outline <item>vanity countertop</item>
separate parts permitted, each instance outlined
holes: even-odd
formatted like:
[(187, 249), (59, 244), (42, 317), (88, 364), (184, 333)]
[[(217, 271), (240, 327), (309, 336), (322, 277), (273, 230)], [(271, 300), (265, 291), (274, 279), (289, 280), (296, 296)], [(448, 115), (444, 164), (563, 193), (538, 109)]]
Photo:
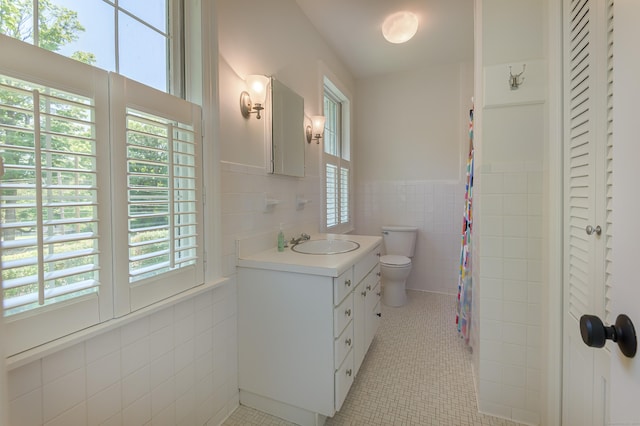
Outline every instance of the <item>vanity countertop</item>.
[(382, 241), (381, 236), (373, 236), (342, 234), (315, 234), (311, 236), (311, 240), (328, 239), (337, 239), (354, 241), (360, 244), (359, 248), (353, 251), (343, 253), (326, 255), (322, 254), (306, 254), (294, 252), (289, 245), (283, 252), (278, 252), (276, 247), (238, 259), (238, 266), (258, 269), (262, 269), (337, 277), (361, 259)]

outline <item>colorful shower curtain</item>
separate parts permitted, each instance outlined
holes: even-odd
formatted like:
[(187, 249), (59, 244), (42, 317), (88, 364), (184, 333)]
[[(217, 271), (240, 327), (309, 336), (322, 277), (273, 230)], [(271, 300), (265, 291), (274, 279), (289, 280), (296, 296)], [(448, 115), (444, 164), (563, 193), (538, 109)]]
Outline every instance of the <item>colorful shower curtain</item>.
[(469, 342), (471, 319), (472, 283), (471, 268), (472, 264), (471, 251), (472, 221), (473, 223), (472, 206), (474, 163), (473, 126), (473, 108), (470, 112), (469, 133), (470, 146), (467, 164), (466, 185), (464, 211), (462, 226), (459, 276), (458, 285), (458, 293), (456, 323), (459, 334), (467, 343)]

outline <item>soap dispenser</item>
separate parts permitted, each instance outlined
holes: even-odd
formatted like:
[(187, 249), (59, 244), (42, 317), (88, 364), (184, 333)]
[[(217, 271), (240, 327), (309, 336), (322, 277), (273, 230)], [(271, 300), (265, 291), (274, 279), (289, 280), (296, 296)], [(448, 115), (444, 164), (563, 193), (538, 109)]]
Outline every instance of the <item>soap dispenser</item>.
[(280, 227), (280, 229), (277, 238), (277, 249), (280, 253), (284, 251), (285, 244), (285, 240), (283, 230), (283, 226), (281, 222)]

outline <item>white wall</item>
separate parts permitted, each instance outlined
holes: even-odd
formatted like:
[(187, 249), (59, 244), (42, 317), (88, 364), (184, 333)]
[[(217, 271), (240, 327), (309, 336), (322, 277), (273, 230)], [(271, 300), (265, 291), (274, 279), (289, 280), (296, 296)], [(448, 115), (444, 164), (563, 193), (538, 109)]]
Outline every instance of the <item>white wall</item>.
[(473, 68), (471, 63), (435, 65), (429, 68), (357, 80), (356, 125), (358, 138), (355, 150), (356, 194), (356, 233), (379, 235), (381, 226), (387, 224), (401, 224), (417, 226), (419, 230), (412, 271), (407, 283), (407, 288), (453, 294), (457, 293), (460, 249), (460, 237), (464, 199), (465, 167), (469, 148), (468, 125), (473, 93)]
[[(476, 18), (479, 22), (476, 34), (480, 41), (476, 48), (477, 71), (482, 85), (477, 87), (478, 111), (477, 147), (474, 234), (474, 324), (481, 324), (474, 329), (474, 367), (478, 389), (479, 411), (525, 423), (539, 424), (541, 416), (541, 391), (543, 371), (541, 335), (546, 287), (543, 269), (543, 204), (546, 167), (543, 155), (548, 138), (545, 33), (545, 2), (526, 0), (515, 2), (507, 0), (481, 0), (476, 3)], [(510, 64), (514, 73), (521, 72), (523, 63), (527, 63), (524, 83), (519, 90), (510, 90), (508, 84)]]
[[(38, 349), (33, 353), (19, 354), (8, 360), (9, 425), (16, 425), (169, 424), (174, 425), (219, 424), (238, 406), (235, 279), (219, 280), (221, 260), (219, 245), (212, 236), (206, 243), (208, 258), (207, 287), (165, 302), (161, 306), (143, 310), (125, 319), (114, 320), (98, 327), (101, 331), (89, 330)], [(194, 99), (202, 103), (205, 116), (205, 162), (216, 158), (217, 91), (215, 86), (217, 59), (217, 34), (215, 22), (215, 3), (194, 1), (190, 4), (195, 10), (195, 20), (188, 30), (190, 37), (202, 38), (204, 53), (198, 54), (190, 71), (200, 81), (194, 81)], [(218, 200), (218, 173), (208, 167), (205, 173), (210, 207)], [(209, 210), (205, 223), (208, 232), (218, 232), (219, 214)], [(8, 413), (3, 407), (1, 417)]]
[[(269, 157), (264, 133), (264, 120), (244, 119), (239, 112), (239, 94), (245, 89), (244, 78), (246, 74), (261, 74), (275, 77), (304, 98), (306, 117), (322, 113), (323, 77), (324, 71), (349, 94), (355, 92), (354, 79), (316, 31), (314, 26), (301, 11), (294, 0), (271, 0), (267, 2), (246, 0), (221, 0), (218, 9), (219, 23), (221, 139), (223, 248), (226, 274), (235, 274), (235, 240), (239, 238), (264, 234), (272, 235), (271, 241), (275, 244), (280, 222), (284, 224), (286, 239), (301, 232), (312, 233), (320, 230), (321, 208), (320, 158), (322, 146), (314, 143), (305, 145), (305, 178), (270, 175), (264, 170)], [(312, 201), (303, 209), (297, 209), (295, 203), (296, 193)], [(265, 196), (281, 202), (268, 211), (264, 209)]]
[[(207, 230), (220, 233), (208, 239), (208, 279), (217, 277), (212, 272), (219, 264), (228, 282), (148, 314), (137, 315), (134, 321), (45, 353), (41, 357), (11, 363), (9, 373), (10, 425), (133, 424), (219, 424), (238, 406), (235, 270), (235, 241), (236, 237), (273, 232), (273, 244), (280, 221), (292, 232), (316, 232), (320, 221), (319, 145), (306, 145), (306, 178), (279, 177), (265, 174), (264, 121), (242, 119), (239, 109), (239, 96), (244, 87), (243, 76), (250, 73), (273, 75), (304, 97), (306, 115), (315, 115), (321, 110), (322, 70), (327, 71), (348, 92), (354, 92), (353, 79), (315, 31), (293, 0), (272, 0), (268, 2), (221, 0), (204, 3), (203, 28), (189, 27), (190, 33), (203, 37), (210, 54), (200, 56), (193, 61), (208, 76), (218, 80), (218, 87), (202, 86), (205, 117), (206, 162), (219, 162), (219, 169), (207, 167), (208, 206), (221, 202), (221, 217), (214, 211), (207, 212)], [(282, 200), (273, 210), (265, 213), (263, 206), (264, 195)], [(295, 193), (313, 201), (302, 210), (295, 209)], [(221, 56), (218, 62), (218, 37)]]
[(187, 425), (220, 424), (238, 405), (236, 317), (235, 285), (230, 283), (220, 288), (208, 291), (109, 331), (13, 369), (9, 373), (10, 424), (23, 426), (40, 425), (119, 425), (148, 424)]

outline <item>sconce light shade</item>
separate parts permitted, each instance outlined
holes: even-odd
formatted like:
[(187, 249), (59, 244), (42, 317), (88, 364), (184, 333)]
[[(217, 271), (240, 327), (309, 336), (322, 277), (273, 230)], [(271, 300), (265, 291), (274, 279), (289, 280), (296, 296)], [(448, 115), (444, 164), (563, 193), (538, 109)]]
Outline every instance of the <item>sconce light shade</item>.
[(325, 125), (325, 116), (311, 116), (311, 126), (306, 126), (306, 135), (307, 141), (309, 144), (312, 140), (316, 140), (316, 143), (319, 144), (319, 140), (323, 137)]
[(416, 34), (418, 27), (418, 18), (413, 12), (402, 11), (390, 15), (385, 19), (382, 25), (382, 32), (385, 39), (390, 42), (396, 44), (407, 42), (409, 40)]
[(240, 98), (240, 106), (242, 115), (247, 118), (255, 111), (257, 120), (261, 118), (260, 111), (264, 109), (264, 105), (266, 98), (268, 84), (270, 80), (269, 77), (262, 75), (248, 75), (245, 80), (247, 85), (248, 91), (242, 91)]

